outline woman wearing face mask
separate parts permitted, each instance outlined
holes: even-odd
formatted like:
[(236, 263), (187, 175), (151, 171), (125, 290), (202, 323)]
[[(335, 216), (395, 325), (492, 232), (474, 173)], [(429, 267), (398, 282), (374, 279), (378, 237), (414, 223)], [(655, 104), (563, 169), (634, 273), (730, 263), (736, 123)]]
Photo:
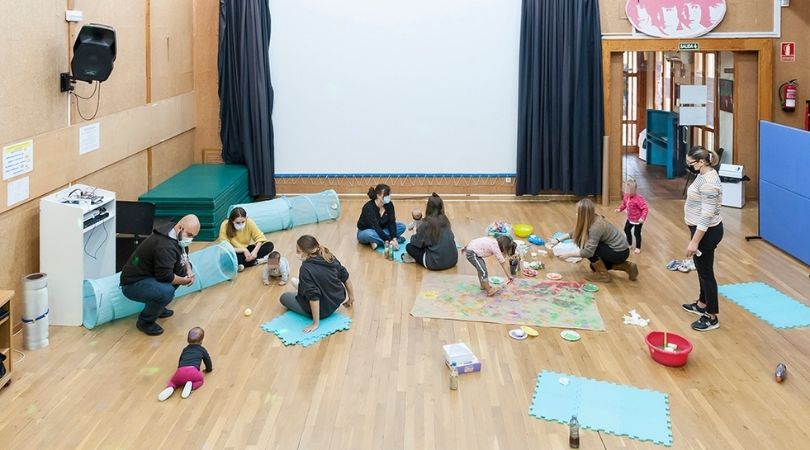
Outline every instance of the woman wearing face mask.
[(247, 213), (242, 207), (235, 207), (231, 212), (229, 218), (221, 224), (219, 236), (219, 240), (229, 242), (235, 249), (240, 272), (246, 267), (254, 266), (258, 264), (266, 263), (267, 257), (273, 250), (274, 246), (272, 242), (267, 241), (265, 236), (252, 219), (247, 218)]
[(321, 246), (313, 236), (303, 235), (297, 240), (296, 249), (298, 256), (302, 261), (299, 274), (298, 293), (289, 292), (282, 294), (280, 301), (283, 306), (292, 311), (312, 318), (314, 322), (303, 330), (306, 334), (318, 328), (320, 320), (330, 316), (342, 305), (350, 308), (354, 301), (354, 293), (348, 271), (326, 247)]
[(358, 232), (357, 239), (362, 244), (369, 244), (374, 249), (385, 244), (390, 244), (396, 251), (400, 243), (405, 241), (401, 236), (405, 231), (406, 227), (404, 223), (395, 222), (395, 209), (390, 197), (390, 187), (385, 184), (379, 184), (375, 187), (370, 188), (367, 194), (370, 199), (363, 207), (357, 223)]
[(685, 311), (701, 316), (690, 326), (697, 331), (709, 331), (720, 327), (717, 316), (719, 312), (718, 287), (713, 268), (715, 249), (722, 240), (724, 232), (720, 213), (722, 201), (722, 188), (719, 176), (714, 167), (720, 162), (716, 152), (697, 145), (688, 151), (686, 159), (687, 169), (698, 176), (688, 189), (684, 210), (685, 221), (690, 231), (691, 238), (686, 249), (686, 256), (693, 258), (698, 275), (700, 289), (698, 298), (695, 302), (681, 305)]

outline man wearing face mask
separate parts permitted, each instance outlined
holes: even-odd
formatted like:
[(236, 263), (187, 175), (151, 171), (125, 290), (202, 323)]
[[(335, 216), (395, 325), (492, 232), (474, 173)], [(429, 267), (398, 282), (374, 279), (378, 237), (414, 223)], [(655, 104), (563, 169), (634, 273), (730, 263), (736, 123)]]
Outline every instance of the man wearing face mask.
[(156, 319), (172, 317), (173, 311), (165, 307), (173, 300), (176, 288), (181, 285), (190, 285), (194, 283), (194, 275), (188, 256), (188, 247), (200, 230), (200, 220), (194, 215), (187, 215), (175, 224), (170, 223), (155, 229), (152, 234), (138, 246), (123, 268), (120, 277), (120, 282), (123, 294), (130, 300), (144, 303), (145, 307), (137, 320), (136, 327), (147, 335), (155, 336), (163, 333), (163, 328), (156, 323)]
[(387, 184), (379, 184), (375, 187), (370, 188), (367, 194), (370, 199), (363, 207), (357, 225), (358, 230), (357, 237), (359, 244), (369, 244), (374, 249), (385, 244), (390, 244), (395, 251), (404, 240), (401, 236), (405, 231), (406, 227), (404, 223), (396, 222), (395, 209), (390, 197), (391, 190)]

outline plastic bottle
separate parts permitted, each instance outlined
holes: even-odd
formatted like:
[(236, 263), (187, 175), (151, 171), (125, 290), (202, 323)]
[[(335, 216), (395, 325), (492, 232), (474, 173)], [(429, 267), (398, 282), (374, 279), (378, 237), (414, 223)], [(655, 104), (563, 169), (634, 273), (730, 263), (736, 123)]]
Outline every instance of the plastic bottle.
[(392, 244), (389, 249), (388, 259), (392, 261), (394, 260), (395, 250)]
[(390, 244), (386, 242), (384, 245), (384, 253), (383, 251), (384, 257), (385, 259), (389, 259), (390, 251)]
[(576, 415), (573, 415), (569, 423), (569, 444), (570, 448), (578, 449), (580, 445), (579, 430), (580, 427)]
[(449, 386), (450, 390), (457, 390), (458, 388), (458, 372), (455, 361), (451, 364), (451, 368), (450, 381)]

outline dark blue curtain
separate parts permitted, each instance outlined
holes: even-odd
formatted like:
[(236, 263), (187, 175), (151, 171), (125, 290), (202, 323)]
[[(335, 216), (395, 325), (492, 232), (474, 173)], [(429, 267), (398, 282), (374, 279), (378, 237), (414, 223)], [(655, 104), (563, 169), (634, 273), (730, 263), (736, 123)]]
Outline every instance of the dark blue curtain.
[(579, 195), (592, 195), (601, 193), (603, 118), (603, 105), (601, 51), (601, 33), (598, 0), (523, 0), (520, 46), (518, 132), (516, 195), (537, 194), (543, 191), (555, 191)]
[(274, 95), (270, 76), (269, 51), (271, 23), (268, 0), (220, 0), (218, 65), (220, 108), (220, 133), (223, 146), (222, 155), (224, 161), (229, 164), (242, 164), (247, 166), (249, 173), (249, 191), (252, 196), (270, 197), (275, 196), (272, 111)]

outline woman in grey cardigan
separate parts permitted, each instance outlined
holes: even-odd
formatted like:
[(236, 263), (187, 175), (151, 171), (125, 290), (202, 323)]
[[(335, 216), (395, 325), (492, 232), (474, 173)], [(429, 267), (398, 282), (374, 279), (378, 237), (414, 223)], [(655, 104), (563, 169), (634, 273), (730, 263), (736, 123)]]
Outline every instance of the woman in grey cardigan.
[[(572, 238), (580, 249), (558, 255), (562, 259), (573, 257), (587, 258), (590, 262), (590, 269), (596, 273), (586, 275), (587, 281), (602, 282), (608, 282), (612, 280), (609, 270), (619, 270), (627, 273), (631, 281), (635, 281), (638, 276), (638, 266), (634, 263), (627, 261), (630, 253), (626, 236), (602, 216), (596, 214), (593, 202), (589, 199), (582, 199), (577, 204), (577, 219), (575, 231), (566, 235), (562, 239)], [(553, 239), (551, 243), (557, 243)]]
[(443, 270), (456, 266), (458, 259), (458, 253), (453, 232), (448, 219), (444, 213), (443, 200), (434, 192), (428, 199), (426, 207), (425, 218), (419, 226), (416, 233), (406, 247), (406, 253), (402, 254), (403, 262), (415, 262), (430, 270)]

